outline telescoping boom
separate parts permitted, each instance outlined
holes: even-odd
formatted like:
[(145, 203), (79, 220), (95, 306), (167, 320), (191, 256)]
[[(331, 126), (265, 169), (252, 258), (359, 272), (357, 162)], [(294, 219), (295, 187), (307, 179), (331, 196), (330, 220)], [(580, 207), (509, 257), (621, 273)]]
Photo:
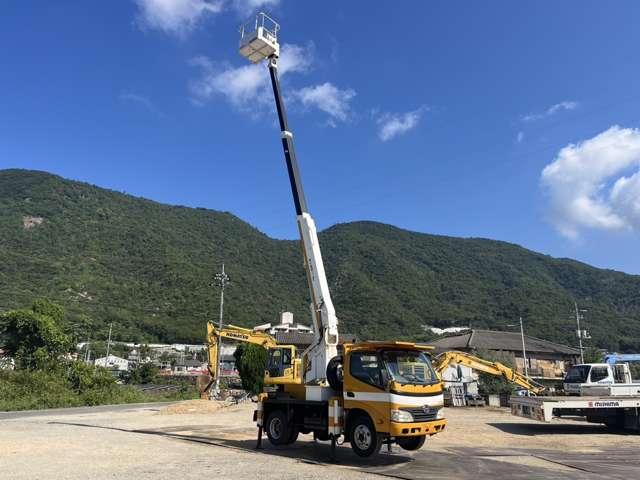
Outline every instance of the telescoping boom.
[(301, 241), (304, 262), (311, 299), (310, 306), (314, 332), (314, 341), (303, 354), (306, 364), (304, 377), (305, 383), (323, 383), (326, 379), (326, 371), (329, 361), (337, 355), (338, 335), (338, 322), (328, 285), (318, 239), (316, 226), (307, 206), (294, 145), (294, 136), (289, 127), (278, 75), (279, 47), (277, 41), (277, 33), (279, 26), (264, 14), (259, 14), (254, 32), (246, 31), (244, 26), (241, 30), (241, 54), (255, 62), (267, 58), (270, 77), (278, 116), (282, 145), (291, 188)]

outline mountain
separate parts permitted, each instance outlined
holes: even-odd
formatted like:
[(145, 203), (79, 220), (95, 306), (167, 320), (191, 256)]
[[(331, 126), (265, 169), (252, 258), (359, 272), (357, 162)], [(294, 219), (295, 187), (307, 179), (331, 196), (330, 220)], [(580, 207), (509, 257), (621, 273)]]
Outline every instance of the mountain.
[[(45, 296), (65, 305), (73, 322), (89, 317), (93, 323), (90, 336), (103, 339), (109, 323), (114, 322), (114, 338), (133, 341), (202, 342), (206, 319), (217, 319), (219, 293), (211, 283), (223, 260), (233, 283), (225, 290), (225, 321), (248, 326), (277, 320), (279, 311), (290, 310), (302, 323), (308, 323), (307, 288), (298, 241), (274, 240), (230, 213), (166, 205), (55, 176), (47, 173), (22, 170), (0, 170), (0, 310), (27, 305), (36, 297)], [(319, 234), (327, 271), (342, 331), (354, 332), (365, 338), (419, 338), (424, 335), (421, 325), (444, 326), (503, 327), (523, 316), (527, 334), (575, 345), (574, 299), (588, 311), (584, 324), (594, 338), (589, 343), (611, 350), (640, 350), (640, 277), (596, 268), (571, 260), (548, 257), (505, 242), (472, 238), (466, 239), (417, 233), (374, 222), (359, 222), (335, 225)]]

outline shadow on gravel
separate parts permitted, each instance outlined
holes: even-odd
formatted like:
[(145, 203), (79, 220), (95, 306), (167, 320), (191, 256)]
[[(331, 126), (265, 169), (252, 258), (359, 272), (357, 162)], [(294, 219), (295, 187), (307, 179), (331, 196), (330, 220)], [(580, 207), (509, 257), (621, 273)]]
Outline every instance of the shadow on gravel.
[(519, 435), (533, 436), (538, 435), (554, 435), (558, 434), (571, 435), (604, 435), (608, 434), (625, 435), (630, 433), (622, 430), (613, 430), (608, 428), (604, 425), (566, 424), (549, 424), (541, 423), (537, 424), (521, 423), (488, 423), (488, 425), (507, 433)]
[[(263, 440), (261, 449), (256, 449), (256, 439), (231, 439), (221, 435), (212, 434), (209, 426), (189, 426), (171, 427), (163, 429), (127, 429), (115, 427), (68, 422), (47, 422), (53, 425), (60, 425), (117, 431), (127, 433), (153, 435), (190, 442), (212, 445), (263, 454), (295, 459), (299, 461), (316, 464), (336, 463), (342, 466), (356, 467), (367, 470), (374, 468), (395, 466), (409, 463), (413, 461), (412, 457), (397, 453), (397, 446), (394, 453), (388, 454), (385, 445), (379, 455), (372, 458), (361, 458), (354, 454), (348, 446), (336, 446), (336, 461), (330, 460), (330, 445), (326, 442), (316, 442), (312, 440), (305, 440), (299, 441), (292, 445), (279, 447), (271, 445), (265, 437)], [(197, 432), (197, 429), (205, 429), (210, 429), (205, 432)], [(179, 433), (187, 430), (193, 430), (189, 433)]]
[[(395, 447), (393, 453), (389, 454), (384, 446), (380, 455), (367, 459), (358, 458), (347, 445), (336, 449), (337, 462), (330, 462), (330, 445), (303, 439), (290, 446), (273, 447), (265, 437), (262, 449), (256, 450), (256, 439), (247, 438), (250, 434), (258, 432), (247, 429), (209, 425), (176, 426), (159, 429), (132, 429), (68, 422), (50, 422), (48, 424), (108, 430), (132, 434), (152, 435), (177, 440), (221, 447), (263, 455), (291, 458), (299, 462), (321, 465), (328, 465), (395, 478), (417, 480), (453, 479), (460, 480), (500, 479), (519, 480), (541, 479), (550, 480), (601, 480), (607, 478), (625, 479), (640, 478), (637, 474), (640, 464), (637, 453), (622, 452), (613, 456), (608, 452), (592, 455), (577, 453), (568, 460), (563, 452), (553, 455), (549, 451), (495, 450), (476, 448), (452, 449), (448, 452), (425, 449), (409, 454)], [(540, 433), (579, 433), (572, 425), (554, 426), (555, 430), (539, 429), (550, 425), (504, 424), (497, 423), (491, 425), (509, 432), (530, 435), (532, 426)], [(522, 459), (537, 462), (532, 465)], [(510, 432), (514, 427), (518, 427), (515, 432)]]

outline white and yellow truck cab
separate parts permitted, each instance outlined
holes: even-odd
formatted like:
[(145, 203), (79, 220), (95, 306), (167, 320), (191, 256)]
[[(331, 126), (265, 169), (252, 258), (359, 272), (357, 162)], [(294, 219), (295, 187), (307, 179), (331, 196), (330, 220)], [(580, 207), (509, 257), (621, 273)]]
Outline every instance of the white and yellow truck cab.
[(316, 439), (349, 442), (354, 452), (360, 456), (367, 457), (377, 453), (383, 444), (395, 443), (407, 451), (421, 448), (428, 437), (443, 431), (446, 425), (443, 407), (443, 385), (433, 368), (427, 348), (406, 342), (365, 342), (344, 345), (344, 352), (330, 361), (327, 374), (329, 386), (280, 386), (277, 390), (261, 395), (254, 418), (260, 428), (264, 430), (271, 443), (277, 445), (292, 444), (300, 433), (313, 434)]

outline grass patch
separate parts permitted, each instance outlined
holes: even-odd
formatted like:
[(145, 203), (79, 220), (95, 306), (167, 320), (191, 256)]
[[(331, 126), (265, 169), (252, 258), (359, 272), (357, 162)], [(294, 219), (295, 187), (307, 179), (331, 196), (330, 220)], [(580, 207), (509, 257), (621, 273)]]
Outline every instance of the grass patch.
[(78, 362), (67, 362), (54, 368), (35, 370), (0, 371), (0, 411), (8, 411), (101, 405), (113, 404), (152, 402), (191, 399), (199, 397), (195, 388), (186, 384), (177, 391), (164, 394), (147, 394), (130, 385), (123, 385), (116, 383), (116, 379), (105, 369)]

